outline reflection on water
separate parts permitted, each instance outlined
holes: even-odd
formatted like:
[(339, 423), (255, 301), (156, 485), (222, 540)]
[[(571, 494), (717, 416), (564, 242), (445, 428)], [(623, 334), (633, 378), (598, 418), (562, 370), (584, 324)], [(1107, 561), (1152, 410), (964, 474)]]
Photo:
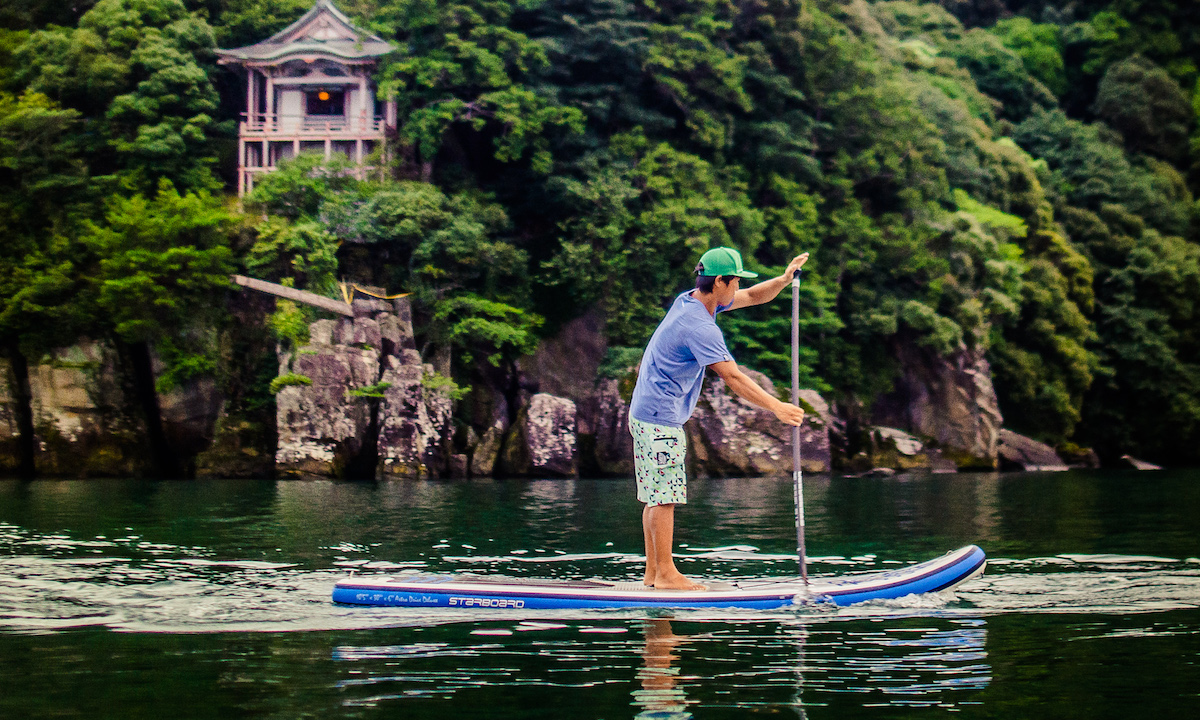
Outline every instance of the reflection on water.
[(679, 657), (672, 652), (687, 639), (672, 632), (671, 620), (664, 618), (651, 618), (643, 621), (642, 626), (645, 642), (642, 654), (644, 665), (638, 673), (641, 688), (633, 691), (633, 704), (641, 709), (637, 716), (641, 720), (685, 720), (693, 716), (686, 708), (689, 702), (683, 687), (679, 683), (680, 668), (675, 664)]
[(476, 707), (494, 690), (547, 695), (573, 688), (586, 698), (620, 689), (641, 720), (684, 720), (713, 707), (772, 708), (805, 717), (805, 708), (841, 704), (843, 697), (859, 703), (897, 707), (957, 707), (973, 705), (992, 680), (982, 620), (911, 619), (884, 625), (862, 620), (829, 622), (795, 618), (770, 621), (754, 618), (719, 622), (646, 616), (601, 624), (577, 620), (564, 622), (522, 621), (477, 623), (474, 631), (458, 625), (406, 629), (391, 636), (408, 642), (384, 645), (339, 645), (331, 651), (341, 702), (346, 707), (375, 707), (418, 697)]

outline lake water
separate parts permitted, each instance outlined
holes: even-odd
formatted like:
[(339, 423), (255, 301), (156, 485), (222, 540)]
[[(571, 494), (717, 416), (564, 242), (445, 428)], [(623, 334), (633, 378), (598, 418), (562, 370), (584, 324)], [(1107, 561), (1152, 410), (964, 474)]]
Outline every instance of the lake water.
[[(881, 569), (921, 561), (973, 542), (989, 553), (988, 573), (951, 595), (914, 597), (847, 608), (773, 611), (581, 611), (528, 613), (339, 607), (328, 600), (333, 582), (349, 573), (476, 572), (563, 578), (639, 579), (642, 571), (640, 513), (630, 480), (478, 481), (362, 483), (283, 481), (0, 481), (0, 717), (171, 718), (243, 717), (740, 718), (753, 715), (811, 718), (978, 717), (1114, 718), (1195, 716), (1200, 697), (1200, 471), (911, 476), (883, 479), (805, 478), (808, 542), (813, 575)], [(690, 576), (717, 579), (795, 575), (791, 478), (692, 480), (689, 505), (677, 511), (677, 565)]]

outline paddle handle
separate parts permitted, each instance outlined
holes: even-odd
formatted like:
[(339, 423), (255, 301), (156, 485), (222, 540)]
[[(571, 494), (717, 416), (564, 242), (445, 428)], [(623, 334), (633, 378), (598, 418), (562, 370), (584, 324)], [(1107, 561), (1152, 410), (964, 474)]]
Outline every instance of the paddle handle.
[[(801, 458), (801, 435), (799, 426), (792, 426), (793, 475), (795, 515), (798, 560), (802, 579), (808, 586), (805, 545), (805, 525), (803, 495), (803, 484)], [(792, 277), (792, 319), (791, 332), (792, 366), (791, 403), (798, 406), (799, 396), (799, 295), (801, 270), (797, 269)]]

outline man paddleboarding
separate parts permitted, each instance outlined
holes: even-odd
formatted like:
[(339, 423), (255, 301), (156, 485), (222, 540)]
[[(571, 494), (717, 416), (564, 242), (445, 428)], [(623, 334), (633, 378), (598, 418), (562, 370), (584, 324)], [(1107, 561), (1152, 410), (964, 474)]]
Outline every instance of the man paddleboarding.
[(704, 590), (708, 588), (683, 576), (673, 564), (674, 505), (686, 503), (686, 437), (682, 426), (696, 408), (706, 368), (712, 369), (736, 395), (775, 414), (785, 424), (799, 426), (805, 414), (797, 405), (782, 402), (764, 390), (737, 367), (715, 322), (715, 314), (769, 302), (779, 295), (809, 258), (806, 252), (794, 258), (782, 275), (741, 290), (740, 280), (757, 278), (757, 273), (746, 271), (738, 251), (722, 246), (705, 252), (696, 268), (696, 288), (679, 295), (652, 336), (643, 356), (630, 407), (630, 430), (634, 440), (634, 458), (638, 500), (644, 504), (642, 518), (646, 556), (644, 583), (657, 589)]

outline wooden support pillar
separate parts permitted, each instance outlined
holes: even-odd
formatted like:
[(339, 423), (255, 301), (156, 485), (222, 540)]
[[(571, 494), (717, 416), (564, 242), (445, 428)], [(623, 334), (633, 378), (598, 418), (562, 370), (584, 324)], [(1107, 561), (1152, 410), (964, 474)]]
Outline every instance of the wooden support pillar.
[(246, 117), (247, 125), (253, 126), (254, 122), (254, 117), (256, 113), (255, 108), (257, 99), (255, 89), (256, 85), (255, 80), (255, 71), (251, 68), (247, 68), (247, 88)]
[(274, 129), (275, 123), (275, 97), (273, 77), (269, 74), (266, 75), (266, 103), (265, 112), (267, 116), (266, 123), (268, 129)]
[[(368, 130), (367, 122), (373, 119), (373, 102), (369, 104), (367, 78), (363, 75), (359, 75), (359, 126), (356, 130), (361, 133)], [(368, 108), (372, 108), (372, 112), (368, 113)]]
[[(264, 69), (265, 85), (264, 129), (268, 134), (275, 129), (275, 97), (273, 77), (270, 69)], [(263, 143), (263, 154), (261, 167), (265, 168), (274, 167), (270, 154), (270, 143), (265, 137)]]

